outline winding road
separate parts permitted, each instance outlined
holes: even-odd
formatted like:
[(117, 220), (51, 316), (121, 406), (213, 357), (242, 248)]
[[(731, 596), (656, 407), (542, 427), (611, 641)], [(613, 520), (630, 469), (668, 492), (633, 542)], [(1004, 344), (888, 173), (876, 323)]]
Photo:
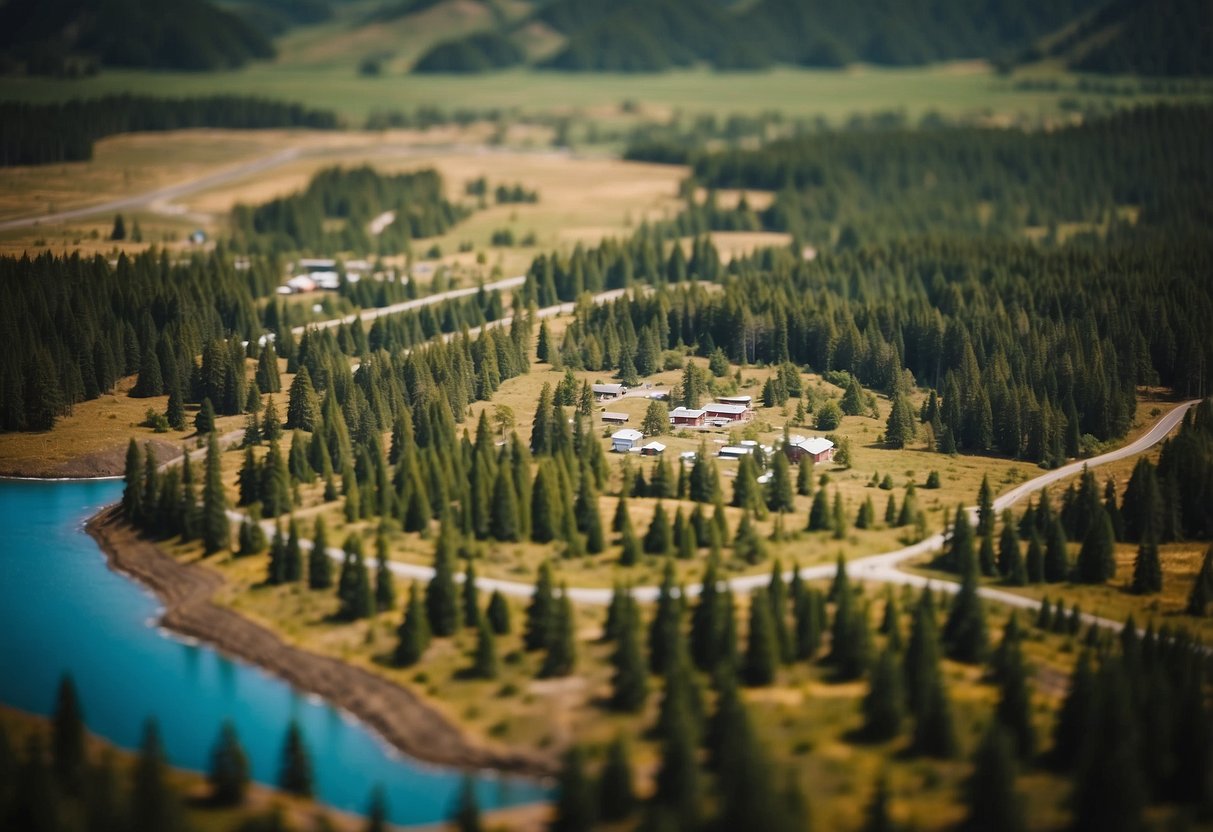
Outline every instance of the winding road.
[[(1165, 414), (1141, 436), (1126, 445), (1095, 457), (1077, 461), (1045, 473), (1017, 486), (994, 500), (994, 509), (999, 512), (1032, 494), (1081, 472), (1083, 467), (1094, 468), (1138, 455), (1164, 440), (1180, 423), (1187, 412), (1198, 400), (1182, 402)], [(944, 533), (937, 533), (921, 541), (890, 552), (858, 558), (847, 564), (848, 575), (858, 580), (908, 585), (921, 588), (929, 585), (947, 592), (957, 591), (959, 584), (903, 571), (899, 567), (903, 562), (939, 550), (945, 541)], [(519, 597), (530, 597), (534, 584), (488, 577), (478, 577), (476, 583), (481, 590)], [(982, 587), (979, 592), (983, 598), (1021, 608), (1037, 609), (1039, 600), (990, 587)], [(610, 602), (614, 590), (605, 588), (572, 586), (567, 590), (571, 600), (578, 603), (604, 605)], [(427, 581), (435, 574), (432, 567), (420, 564), (390, 562), (389, 567), (396, 576), (413, 580)], [(732, 578), (726, 582), (734, 592), (748, 593), (769, 583), (768, 574), (756, 574)], [(831, 577), (837, 568), (833, 563), (800, 568), (799, 573), (803, 580), (820, 580)], [(633, 597), (642, 602), (656, 601), (660, 588), (651, 585), (632, 588)], [(1110, 627), (1119, 627), (1123, 623), (1090, 615), (1083, 615), (1084, 622)], [(338, 562), (344, 559), (344, 550), (331, 546), (326, 553)], [(691, 585), (685, 590), (688, 596), (697, 596), (702, 585)], [(242, 512), (229, 511), (229, 517), (237, 523), (244, 519)], [(788, 570), (783, 576), (786, 582), (792, 578), (795, 570)], [(270, 533), (273, 529), (273, 520), (262, 523)], [(300, 541), (303, 549), (310, 551), (311, 541)], [(540, 311), (556, 315), (558, 306)], [(975, 514), (976, 508), (970, 507), (968, 512)]]
[(150, 191), (101, 203), (48, 214), (28, 216), (0, 222), (0, 231), (22, 228), (129, 210), (159, 203), (167, 203), (184, 196), (226, 184), (274, 168), (301, 157), (303, 153), (303, 148), (290, 148), (246, 162), (232, 166), (192, 179), (166, 186)]

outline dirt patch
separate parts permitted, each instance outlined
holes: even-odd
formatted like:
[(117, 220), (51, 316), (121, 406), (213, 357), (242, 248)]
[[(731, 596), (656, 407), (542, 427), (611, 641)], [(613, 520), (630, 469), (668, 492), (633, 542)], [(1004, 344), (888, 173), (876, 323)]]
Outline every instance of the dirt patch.
[(86, 528), (106, 554), (111, 567), (152, 588), (166, 608), (160, 623), (172, 631), (207, 642), (228, 655), (266, 669), (298, 689), (318, 695), (355, 715), (403, 753), (433, 763), (469, 769), (485, 768), (536, 776), (549, 776), (557, 769), (554, 758), (483, 744), (470, 737), (412, 692), (366, 670), (291, 646), (269, 630), (210, 600), (225, 585), (221, 575), (205, 567), (178, 563), (123, 522), (113, 506), (90, 519)]
[[(123, 443), (101, 450), (89, 452), (64, 461), (55, 461), (40, 457), (14, 458), (0, 461), (0, 476), (10, 476), (57, 479), (62, 478), (72, 479), (123, 476), (127, 446)], [(177, 459), (182, 453), (180, 445), (160, 440), (146, 440), (145, 444), (151, 444), (157, 460), (162, 463)]]

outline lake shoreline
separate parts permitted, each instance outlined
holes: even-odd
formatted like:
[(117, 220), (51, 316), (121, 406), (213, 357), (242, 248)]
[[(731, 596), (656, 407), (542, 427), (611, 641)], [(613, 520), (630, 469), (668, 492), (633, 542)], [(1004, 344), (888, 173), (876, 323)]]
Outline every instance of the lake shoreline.
[(88, 519), (85, 528), (104, 553), (110, 568), (151, 589), (165, 608), (158, 623), (172, 632), (207, 643), (222, 653), (261, 668), (303, 692), (313, 693), (356, 717), (397, 750), (426, 763), (466, 769), (491, 770), (532, 777), (551, 777), (558, 766), (553, 758), (487, 745), (470, 737), (413, 692), (367, 670), (287, 644), (276, 633), (210, 600), (225, 582), (221, 575), (204, 567), (179, 563), (120, 519), (118, 506), (110, 506)]

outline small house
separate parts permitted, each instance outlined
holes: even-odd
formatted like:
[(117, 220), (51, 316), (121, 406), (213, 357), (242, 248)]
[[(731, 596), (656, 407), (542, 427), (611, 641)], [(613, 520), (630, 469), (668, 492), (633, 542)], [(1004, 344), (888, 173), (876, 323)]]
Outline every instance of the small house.
[(704, 409), (707, 421), (717, 425), (749, 420), (752, 416), (752, 411), (748, 406), (740, 404), (728, 404), (717, 402), (705, 404)]
[(628, 422), (630, 417), (627, 413), (617, 412), (605, 411), (601, 413), (601, 418), (604, 423), (611, 424), (624, 424)]
[(736, 396), (717, 396), (714, 400), (718, 403), (732, 405), (741, 405), (748, 409), (752, 407), (753, 400), (752, 396), (746, 395), (738, 395)]
[(792, 436), (785, 447), (785, 452), (791, 462), (798, 463), (806, 458), (815, 463), (833, 461), (835, 444), (830, 440), (823, 437), (810, 437)]
[(594, 384), (591, 389), (594, 396), (600, 401), (606, 401), (613, 400), (622, 396), (626, 393), (628, 388), (624, 385), (620, 384)]
[(747, 446), (724, 446), (718, 450), (718, 456), (723, 459), (739, 459), (744, 456), (752, 454), (754, 449)]
[(658, 456), (662, 454), (666, 448), (666, 445), (657, 441), (653, 441), (641, 447), (640, 452), (642, 456)]
[(704, 424), (706, 417), (706, 411), (702, 409), (692, 409), (680, 406), (668, 413), (670, 425), (682, 427), (698, 427)]
[(624, 428), (614, 433), (611, 437), (612, 451), (619, 453), (629, 453), (644, 436), (640, 431), (628, 428)]

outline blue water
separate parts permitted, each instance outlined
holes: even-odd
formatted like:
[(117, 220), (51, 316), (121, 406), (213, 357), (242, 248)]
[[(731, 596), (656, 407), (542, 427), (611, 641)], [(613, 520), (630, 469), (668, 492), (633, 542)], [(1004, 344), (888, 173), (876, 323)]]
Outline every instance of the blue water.
[[(205, 772), (218, 727), (225, 718), (233, 720), (250, 761), (254, 780), (271, 785), (276, 782), (284, 733), (291, 717), (299, 722), (311, 753), (318, 799), (337, 808), (364, 812), (371, 789), (381, 783), (387, 791), (391, 821), (404, 824), (431, 823), (448, 818), (462, 782), (462, 772), (429, 766), (396, 754), (365, 728), (325, 703), (297, 694), (287, 684), (255, 668), (227, 659), (207, 647), (186, 644), (152, 626), (160, 608), (156, 600), (133, 582), (110, 571), (97, 545), (82, 531), (85, 520), (103, 506), (118, 500), (123, 485), (118, 481), (40, 482), (0, 480), (0, 702), (31, 712), (50, 713), (60, 675), (69, 671), (77, 684), (89, 730), (123, 747), (136, 748), (147, 716), (158, 720), (168, 757), (176, 766)], [(531, 781), (479, 775), (476, 789), (482, 809), (521, 804), (546, 797), (541, 786)]]

